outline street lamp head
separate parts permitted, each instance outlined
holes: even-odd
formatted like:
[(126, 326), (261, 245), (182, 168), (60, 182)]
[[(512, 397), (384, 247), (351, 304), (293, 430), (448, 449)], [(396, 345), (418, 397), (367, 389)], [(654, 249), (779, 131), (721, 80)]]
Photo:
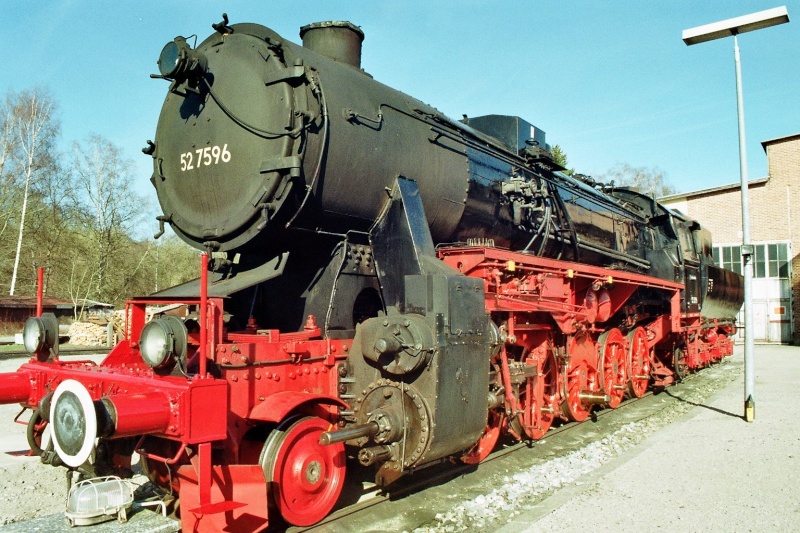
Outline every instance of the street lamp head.
[(760, 29), (789, 22), (788, 12), (786, 6), (781, 6), (763, 11), (729, 19), (684, 30), (682, 34), (682, 38), (686, 45), (692, 45)]

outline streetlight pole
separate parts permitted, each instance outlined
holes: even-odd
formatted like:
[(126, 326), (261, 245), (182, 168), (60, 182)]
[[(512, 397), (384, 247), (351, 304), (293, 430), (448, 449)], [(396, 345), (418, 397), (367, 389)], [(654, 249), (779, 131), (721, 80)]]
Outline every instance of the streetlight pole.
[(726, 37), (733, 35), (736, 82), (739, 149), (742, 215), (742, 260), (744, 275), (745, 351), (744, 418), (748, 423), (755, 419), (753, 314), (752, 297), (752, 282), (754, 270), (753, 257), (753, 248), (750, 237), (748, 174), (747, 165), (744, 111), (741, 76), (741, 65), (738, 38), (739, 34), (789, 22), (788, 13), (785, 6), (684, 30), (682, 37), (687, 46)]
[(741, 75), (741, 67), (740, 52), (738, 44), (738, 35), (733, 33), (736, 82), (738, 126), (741, 191), (742, 223), (742, 257), (744, 280), (745, 301), (744, 305), (745, 335), (745, 382), (744, 386), (745, 412), (745, 421), (753, 422), (755, 415), (754, 384), (754, 345), (753, 324), (752, 281), (754, 272), (753, 251), (750, 234), (749, 195), (744, 109)]

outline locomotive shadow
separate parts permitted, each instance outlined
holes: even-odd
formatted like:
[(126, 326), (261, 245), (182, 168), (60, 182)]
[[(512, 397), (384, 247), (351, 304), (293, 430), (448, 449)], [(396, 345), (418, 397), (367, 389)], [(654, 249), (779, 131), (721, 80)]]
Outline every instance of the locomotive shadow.
[(737, 414), (732, 413), (719, 408), (695, 402), (685, 399), (669, 390), (664, 390), (662, 393), (667, 395), (672, 398), (680, 402), (697, 407), (699, 407), (713, 411), (720, 414), (730, 416), (736, 418), (742, 419), (745, 417), (743, 415)]
[(445, 484), (458, 477), (466, 475), (477, 470), (479, 465), (468, 465), (459, 463), (455, 469), (453, 463), (445, 462), (430, 466), (398, 479), (388, 487), (381, 489), (374, 484), (374, 471), (370, 469), (356, 468), (358, 460), (350, 458), (348, 462), (348, 475), (342, 492), (334, 509), (336, 511), (357, 504), (362, 498), (381, 495), (391, 501), (397, 501), (418, 493), (428, 488)]

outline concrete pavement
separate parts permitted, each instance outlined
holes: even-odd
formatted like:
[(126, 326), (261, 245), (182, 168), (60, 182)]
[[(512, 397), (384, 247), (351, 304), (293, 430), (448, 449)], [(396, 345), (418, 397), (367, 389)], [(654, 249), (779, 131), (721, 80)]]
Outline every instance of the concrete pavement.
[[(736, 380), (706, 402), (697, 405), (678, 421), (653, 434), (633, 449), (550, 497), (503, 527), (504, 531), (530, 532), (549, 531), (635, 532), (664, 530), (699, 531), (800, 531), (800, 419), (798, 413), (800, 378), (800, 347), (762, 345), (755, 348), (756, 381), (755, 386), (756, 414), (754, 423), (744, 422), (743, 380)], [(741, 346), (728, 364), (743, 366)]]

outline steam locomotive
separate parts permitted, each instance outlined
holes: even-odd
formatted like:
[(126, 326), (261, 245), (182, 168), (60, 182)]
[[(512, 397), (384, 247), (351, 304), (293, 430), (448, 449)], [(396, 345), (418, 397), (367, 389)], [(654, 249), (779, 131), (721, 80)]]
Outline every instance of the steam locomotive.
[[(743, 299), (742, 277), (713, 265), (710, 234), (695, 221), (634, 190), (595, 183), (590, 177), (568, 174), (553, 160), (544, 132), (518, 117), (493, 115), (454, 121), (427, 105), (376, 81), (360, 67), (362, 30), (347, 22), (323, 22), (301, 28), (302, 47), (257, 24), (230, 24), (226, 15), (210, 36), (194, 48), (181, 36), (163, 46), (156, 76), (170, 83), (154, 139), (143, 151), (154, 159), (152, 179), (163, 213), (157, 220), (202, 252), (199, 279), (127, 303), (125, 336), (101, 364), (60, 360), (52, 316), (35, 316), (25, 325), (24, 340), (33, 357), (16, 372), (0, 375), (0, 400), (29, 410), (29, 443), (42, 460), (90, 474), (130, 475), (132, 454), (136, 451), (151, 482), (177, 498), (184, 531), (257, 530), (283, 523), (310, 526), (334, 509), (348, 468), (373, 468), (377, 485), (388, 486), (404, 475), (450, 459), (475, 464), (486, 458), (500, 439), (539, 440), (556, 420), (584, 421), (594, 409), (618, 406), (625, 396), (641, 397), (650, 385), (664, 386), (732, 353), (735, 317)], [(188, 311), (183, 319), (162, 311), (179, 305)]]

